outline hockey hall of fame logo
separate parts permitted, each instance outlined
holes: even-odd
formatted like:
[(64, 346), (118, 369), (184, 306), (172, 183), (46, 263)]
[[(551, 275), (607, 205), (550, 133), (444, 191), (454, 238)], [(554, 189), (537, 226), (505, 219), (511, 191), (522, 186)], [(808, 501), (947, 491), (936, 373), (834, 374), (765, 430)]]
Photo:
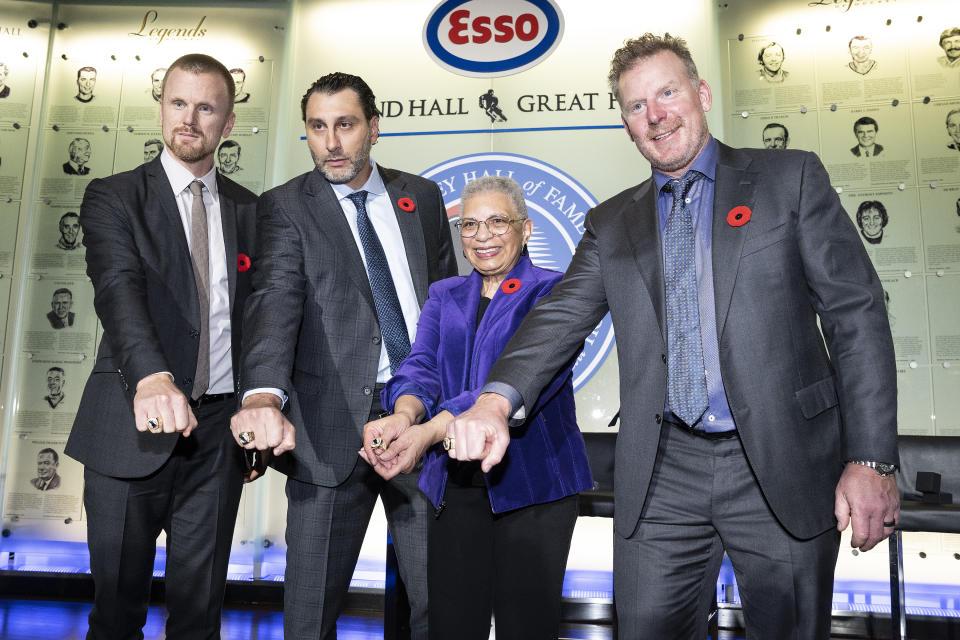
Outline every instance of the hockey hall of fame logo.
[[(460, 193), (468, 182), (486, 175), (498, 175), (512, 178), (520, 185), (524, 193), (529, 217), (533, 220), (534, 230), (528, 245), (529, 256), (536, 266), (564, 272), (568, 266), (584, 230), (584, 222), (587, 211), (597, 203), (594, 197), (573, 178), (556, 168), (537, 159), (520, 155), (504, 153), (479, 153), (451, 159), (426, 170), (422, 175), (436, 182), (441, 190), (450, 222), (460, 219)], [(600, 367), (609, 353), (614, 342), (614, 333), (611, 319), (608, 313), (585, 340), (584, 351), (578, 356), (574, 369), (573, 378), (574, 390), (580, 389)]]

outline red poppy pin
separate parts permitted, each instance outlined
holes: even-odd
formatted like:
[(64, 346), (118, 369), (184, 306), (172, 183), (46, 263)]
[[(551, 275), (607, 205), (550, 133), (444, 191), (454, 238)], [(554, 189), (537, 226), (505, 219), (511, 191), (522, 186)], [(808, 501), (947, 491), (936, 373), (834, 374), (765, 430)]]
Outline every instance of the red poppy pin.
[(750, 220), (752, 213), (749, 207), (740, 205), (742, 206), (737, 206), (730, 210), (726, 219), (729, 225), (736, 227), (744, 226)]
[(502, 283), (500, 288), (502, 292), (509, 294), (516, 292), (521, 286), (521, 281), (516, 278), (511, 278), (506, 280)]
[(250, 257), (245, 254), (239, 253), (237, 260), (237, 267), (238, 271), (242, 272), (246, 272), (251, 268), (252, 264)]
[(415, 209), (415, 204), (411, 198), (403, 197), (398, 199), (397, 204), (399, 208), (406, 212), (413, 212)]

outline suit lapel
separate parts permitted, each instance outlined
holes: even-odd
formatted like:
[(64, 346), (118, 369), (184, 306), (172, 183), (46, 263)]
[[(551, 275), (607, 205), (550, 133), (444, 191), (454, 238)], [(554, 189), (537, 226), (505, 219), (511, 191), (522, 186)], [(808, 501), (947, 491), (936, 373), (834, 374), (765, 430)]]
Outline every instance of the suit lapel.
[(238, 251), (237, 228), (237, 218), (235, 204), (225, 193), (224, 184), (218, 173), (217, 175), (218, 193), (224, 241), (229, 290), (229, 297), (230, 309), (232, 309), (235, 296), (237, 272), (236, 268)]
[(332, 246), (336, 248), (344, 258), (344, 267), (359, 290), (375, 312), (375, 307), (367, 273), (356, 241), (344, 215), (343, 210), (332, 188), (316, 169), (308, 177), (305, 184), (305, 211), (315, 218), (320, 235), (328, 237)]
[[(456, 305), (463, 317), (461, 321), (456, 323), (449, 322), (446, 330), (462, 332), (463, 336), (463, 353), (468, 353), (474, 356), (463, 362), (464, 369), (463, 380), (469, 385), (473, 384), (472, 373), (476, 366), (477, 359), (474, 351), (482, 339), (479, 331), (476, 327), (476, 318), (482, 286), (481, 276), (473, 270), (461, 283), (449, 291), (449, 295)], [(489, 314), (485, 314), (482, 324), (484, 325)]]
[(158, 247), (165, 255), (157, 258), (160, 264), (169, 264), (170, 268), (163, 272), (172, 291), (189, 292), (189, 295), (176, 296), (184, 311), (184, 317), (191, 319), (199, 324), (199, 303), (190, 252), (179, 211), (169, 180), (158, 157), (146, 167), (148, 179), (148, 194), (147, 223), (151, 228)]
[[(426, 301), (429, 283), (428, 281), (426, 251), (422, 226), (420, 222), (420, 204), (414, 194), (405, 190), (405, 184), (395, 172), (382, 168), (377, 166), (385, 185), (400, 229), (403, 243), (418, 303), (421, 308)], [(397, 203), (400, 198), (409, 198), (414, 204), (413, 211), (399, 211)]]
[(632, 246), (632, 250), (643, 282), (648, 292), (655, 310), (662, 337), (666, 343), (663, 273), (660, 236), (657, 211), (657, 194), (654, 182), (652, 178), (641, 184), (636, 193), (621, 213), (625, 234)]
[(475, 321), (475, 317), (482, 287), (481, 276), (475, 271), (471, 271), (461, 284), (455, 287), (450, 290), (450, 295), (452, 299), (457, 305), (470, 327), (474, 327)]
[(740, 257), (748, 226), (735, 227), (727, 222), (727, 215), (734, 207), (744, 205), (753, 210), (755, 202), (755, 174), (746, 170), (750, 162), (749, 158), (720, 143), (715, 187), (712, 238), (712, 258), (717, 330), (718, 339), (722, 336), (738, 271)]

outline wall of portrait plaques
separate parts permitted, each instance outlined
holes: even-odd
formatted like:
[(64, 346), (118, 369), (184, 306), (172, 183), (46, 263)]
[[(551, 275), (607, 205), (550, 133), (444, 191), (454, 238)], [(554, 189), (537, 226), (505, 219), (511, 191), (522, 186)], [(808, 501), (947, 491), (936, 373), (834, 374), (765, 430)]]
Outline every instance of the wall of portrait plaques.
[(799, 3), (783, 0), (764, 3), (736, 3), (720, 13), (721, 34), (726, 43), (725, 111), (727, 115), (727, 142), (736, 146), (806, 149), (818, 153), (883, 282), (899, 368), (899, 429), (902, 434), (959, 435), (956, 397), (960, 388), (960, 315), (956, 306), (960, 301), (960, 113), (960, 20), (954, 2), (936, 0), (877, 3), (864, 1)]

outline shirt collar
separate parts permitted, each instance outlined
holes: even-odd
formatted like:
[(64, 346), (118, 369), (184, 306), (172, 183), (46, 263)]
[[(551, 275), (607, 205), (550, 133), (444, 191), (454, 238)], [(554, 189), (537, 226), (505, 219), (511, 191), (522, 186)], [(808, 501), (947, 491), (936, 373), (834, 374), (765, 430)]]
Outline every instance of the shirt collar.
[(216, 202), (218, 195), (215, 165), (207, 174), (199, 178), (195, 177), (191, 172), (174, 158), (165, 147), (160, 156), (161, 162), (175, 196), (179, 197), (182, 192), (188, 188), (189, 184), (195, 180), (200, 180)]
[[(712, 136), (708, 134), (708, 140), (705, 146), (695, 159), (689, 170), (695, 170), (697, 171), (712, 181), (715, 181), (717, 159), (718, 155), (718, 143)], [(664, 186), (673, 178), (655, 169), (652, 172), (654, 180), (658, 193), (662, 191)]]
[(381, 195), (385, 193), (386, 189), (381, 176), (377, 167), (371, 158), (369, 162), (372, 169), (371, 173), (367, 180), (361, 188), (354, 190), (346, 184), (330, 184), (339, 200), (343, 200), (353, 192), (362, 190), (367, 191), (369, 195)]

